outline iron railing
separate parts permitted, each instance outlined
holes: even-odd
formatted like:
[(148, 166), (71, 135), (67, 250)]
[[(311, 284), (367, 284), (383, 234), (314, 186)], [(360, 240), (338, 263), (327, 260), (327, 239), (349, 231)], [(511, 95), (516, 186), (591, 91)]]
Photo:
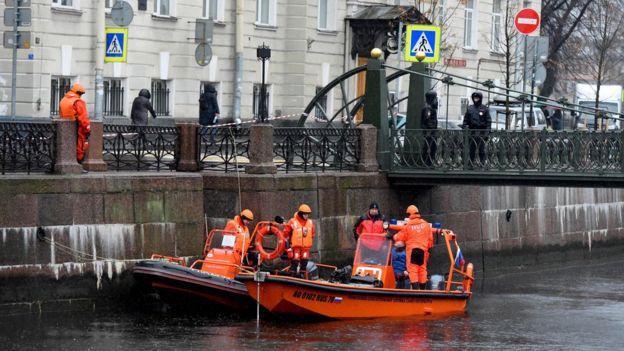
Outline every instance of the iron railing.
[(224, 127), (215, 127), (203, 126), (199, 128), (198, 137), (198, 163), (200, 169), (211, 170), (222, 170), (226, 172), (236, 171), (237, 165), (241, 171), (243, 167), (249, 163), (249, 137), (250, 133), (248, 128)]
[(121, 84), (121, 80), (108, 80), (104, 82), (104, 97), (103, 116), (124, 116), (123, 106), (124, 108), (124, 88)]
[(103, 158), (110, 170), (135, 170), (142, 171), (153, 170), (157, 171), (164, 170), (176, 170), (179, 158), (179, 129), (174, 127), (139, 126), (123, 125), (105, 125), (103, 139)]
[(8, 172), (25, 172), (29, 174), (32, 172), (53, 172), (56, 155), (55, 143), (56, 135), (56, 128), (54, 124), (38, 123), (1, 122), (0, 125), (0, 167), (2, 175)]
[(392, 171), (434, 170), (442, 174), (455, 171), (468, 171), (491, 172), (503, 174), (520, 172), (526, 174), (566, 173), (584, 175), (618, 174), (624, 172), (624, 133), (619, 132), (557, 131), (509, 131), (505, 130), (489, 131), (467, 130), (404, 130), (392, 131), (391, 153), (394, 157), (391, 166)]
[(298, 171), (308, 172), (334, 170), (355, 170), (360, 158), (360, 131), (356, 129), (344, 128), (340, 129), (324, 128), (275, 128), (274, 133), (274, 160), (279, 171), (291, 172)]

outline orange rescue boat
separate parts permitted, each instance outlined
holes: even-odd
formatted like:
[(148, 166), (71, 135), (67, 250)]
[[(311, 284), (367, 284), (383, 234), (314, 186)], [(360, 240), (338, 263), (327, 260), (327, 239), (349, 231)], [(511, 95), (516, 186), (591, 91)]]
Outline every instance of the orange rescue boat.
[[(249, 252), (250, 247), (255, 243), (256, 249), (265, 260), (272, 257), (283, 250), (283, 241), (282, 234), (277, 228), (277, 223), (271, 222), (259, 222), (250, 238), (239, 233), (213, 229), (207, 237), (203, 253), (203, 259), (196, 260), (188, 267), (184, 258), (153, 254), (151, 259), (138, 262), (133, 268), (133, 275), (137, 280), (154, 289), (163, 300), (171, 305), (195, 307), (199, 305), (241, 311), (247, 310), (254, 306), (254, 300), (250, 298), (245, 285), (234, 278), (241, 272), (253, 273), (257, 268), (253, 261), (256, 256), (256, 252)], [(262, 246), (262, 240), (265, 235), (276, 235), (278, 242), (275, 252), (266, 252)]]
[(448, 230), (442, 230), (441, 234), (444, 238), (450, 261), (450, 267), (446, 281), (434, 290), (418, 290), (396, 289), (391, 260), (392, 241), (386, 239), (384, 234), (363, 233), (358, 241), (352, 270), (346, 269), (339, 270), (332, 266), (319, 265), (319, 267), (330, 268), (334, 270), (329, 279), (310, 280), (288, 276), (267, 274), (266, 272), (240, 273), (236, 279), (245, 283), (251, 296), (266, 309), (274, 314), (301, 317), (320, 317), (336, 319), (394, 317), (437, 315), (446, 315), (464, 312), (472, 294), (471, 289), (473, 281), (473, 264), (455, 264), (461, 255), (455, 234)]

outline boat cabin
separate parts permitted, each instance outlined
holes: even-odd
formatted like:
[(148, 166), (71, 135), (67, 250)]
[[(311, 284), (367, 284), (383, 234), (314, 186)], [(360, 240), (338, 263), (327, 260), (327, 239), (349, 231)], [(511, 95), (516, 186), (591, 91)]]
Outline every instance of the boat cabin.
[(371, 233), (362, 233), (358, 240), (353, 265), (351, 280), (351, 284), (359, 284), (393, 289), (396, 285), (393, 269), (391, 264), (392, 260), (391, 254), (392, 246), (392, 240), (386, 239), (385, 234)]

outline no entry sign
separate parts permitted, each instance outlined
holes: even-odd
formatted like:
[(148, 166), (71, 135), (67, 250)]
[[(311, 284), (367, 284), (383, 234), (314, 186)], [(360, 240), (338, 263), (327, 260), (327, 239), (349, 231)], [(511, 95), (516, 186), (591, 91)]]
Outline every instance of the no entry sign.
[(534, 10), (529, 8), (525, 8), (520, 11), (516, 14), (514, 23), (516, 28), (520, 33), (525, 34), (529, 34), (535, 31), (539, 27), (540, 23), (540, 17), (539, 13)]

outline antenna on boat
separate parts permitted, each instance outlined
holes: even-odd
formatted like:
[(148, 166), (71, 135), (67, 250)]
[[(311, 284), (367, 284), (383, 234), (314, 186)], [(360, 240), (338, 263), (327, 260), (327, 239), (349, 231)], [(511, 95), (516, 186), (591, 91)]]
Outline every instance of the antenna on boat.
[(238, 191), (239, 209), (239, 213), (242, 212), (242, 204), (241, 185), (239, 169), (238, 158), (237, 147), (234, 135), (232, 131), (232, 127), (230, 127), (229, 130), (233, 145), (235, 166), (238, 184)]
[(267, 276), (267, 272), (257, 271), (254, 274), (254, 279), (257, 283), (257, 296), (256, 300), (257, 302), (256, 317), (257, 323), (257, 327), (259, 327), (260, 319), (260, 297), (261, 299), (260, 292), (260, 283), (265, 281)]

